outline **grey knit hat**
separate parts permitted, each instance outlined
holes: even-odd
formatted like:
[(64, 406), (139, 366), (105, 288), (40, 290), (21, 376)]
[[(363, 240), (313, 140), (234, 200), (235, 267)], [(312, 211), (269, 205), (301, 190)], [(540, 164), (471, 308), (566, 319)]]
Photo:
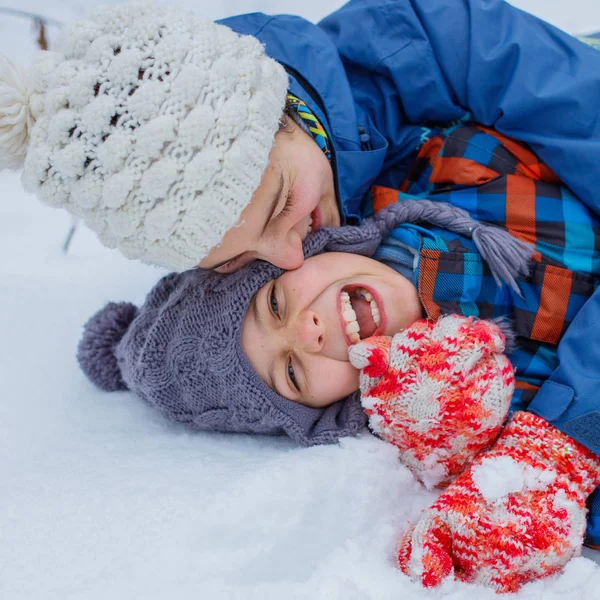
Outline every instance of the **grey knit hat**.
[(267, 434), (287, 434), (302, 445), (333, 443), (341, 436), (356, 434), (366, 422), (357, 397), (323, 409), (312, 409), (280, 397), (259, 378), (243, 351), (241, 341), (242, 324), (251, 299), (259, 288), (282, 273), (280, 269), (263, 262), (257, 262), (230, 276), (199, 269), (166, 276), (153, 289), (140, 309), (129, 303), (110, 303), (87, 323), (78, 351), (79, 362), (89, 378), (104, 390), (130, 389), (171, 419), (202, 430)]
[[(303, 445), (332, 443), (341, 437), (357, 433), (366, 422), (357, 392), (329, 407), (317, 409), (301, 405), (279, 396), (260, 379), (243, 351), (241, 342), (242, 324), (252, 298), (263, 285), (282, 274), (283, 270), (263, 262), (256, 262), (230, 276), (198, 269), (166, 276), (153, 289), (140, 309), (129, 303), (109, 304), (87, 323), (78, 350), (78, 360), (87, 377), (101, 388), (109, 391), (129, 388), (169, 418), (205, 430), (275, 434), (286, 434)], [(324, 228), (305, 240), (304, 251), (305, 257), (324, 251), (340, 251), (371, 255), (393, 227), (400, 222), (425, 221), (472, 237), (496, 276), (516, 285), (514, 278), (527, 272), (530, 249), (502, 230), (483, 225), (473, 220), (463, 211), (443, 203), (415, 200), (392, 205), (359, 227)]]
[(239, 35), (230, 28), (172, 6), (150, 2), (137, 2), (97, 7), (87, 19), (65, 26), (53, 52), (39, 52), (28, 72), (0, 54), (0, 168), (23, 169), (23, 185), (50, 206), (61, 207), (82, 218), (106, 246), (119, 249), (125, 256), (178, 271), (195, 267), (237, 222), (261, 181), (285, 105), (288, 77), (283, 67), (267, 55), (258, 38)]

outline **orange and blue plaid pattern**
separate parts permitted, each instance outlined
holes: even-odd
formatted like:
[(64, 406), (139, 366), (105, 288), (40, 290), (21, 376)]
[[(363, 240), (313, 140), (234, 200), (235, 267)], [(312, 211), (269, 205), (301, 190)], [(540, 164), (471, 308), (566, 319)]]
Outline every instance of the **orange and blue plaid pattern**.
[(534, 264), (529, 278), (519, 281), (520, 295), (505, 286), (499, 287), (472, 241), (462, 236), (437, 228), (426, 229), (409, 225), (398, 227), (391, 236), (396, 242), (414, 247), (417, 242), (420, 255), (418, 286), (422, 302), (430, 318), (452, 313), (489, 319), (506, 316), (512, 319), (519, 338), (519, 349), (510, 356), (517, 369), (519, 379), (513, 405), (515, 410), (524, 408), (532, 398), (541, 382), (549, 376), (557, 365), (556, 346), (572, 319), (600, 283), (600, 222), (527, 147), (496, 132), (477, 125), (457, 125), (439, 133), (424, 144), (400, 191), (375, 186), (371, 192), (372, 209), (376, 212), (391, 203), (418, 196), (464, 208), (475, 219), (502, 227), (535, 247)]
[[(417, 277), (420, 298), (429, 317), (435, 319), (444, 314), (458, 314), (489, 319), (505, 316), (510, 319), (517, 335), (517, 349), (508, 356), (518, 372), (511, 408), (512, 412), (525, 409), (545, 379), (550, 376), (558, 364), (557, 345), (573, 318), (600, 284), (600, 220), (560, 182), (554, 174), (525, 146), (480, 125), (456, 125), (438, 133), (423, 145), (400, 191), (375, 186), (371, 191), (372, 210), (376, 212), (391, 203), (415, 196), (452, 204), (465, 210), (475, 219), (505, 228), (518, 238), (535, 246), (534, 263), (528, 279), (518, 280), (519, 295), (506, 285), (499, 286), (471, 240), (443, 229), (421, 227), (407, 224), (397, 227), (386, 242), (387, 247), (408, 246), (420, 255)], [(600, 516), (600, 496), (597, 508)]]

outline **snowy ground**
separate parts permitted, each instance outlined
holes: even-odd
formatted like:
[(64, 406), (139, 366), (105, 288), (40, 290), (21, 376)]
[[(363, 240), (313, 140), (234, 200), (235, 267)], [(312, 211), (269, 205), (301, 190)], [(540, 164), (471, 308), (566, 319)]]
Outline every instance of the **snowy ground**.
[[(393, 449), (367, 435), (332, 447), (300, 449), (285, 440), (192, 433), (163, 421), (128, 393), (105, 394), (93, 389), (77, 369), (74, 353), (82, 323), (108, 300), (140, 301), (162, 272), (130, 262), (99, 246), (91, 234), (79, 229), (67, 256), (60, 249), (70, 224), (68, 216), (44, 207), (21, 192), (16, 175), (0, 174), (0, 378), (3, 388), (0, 412), (0, 599), (14, 600), (157, 598), (367, 600), (432, 598), (484, 600), (494, 593), (451, 582), (434, 592), (425, 592), (400, 574), (392, 563), (395, 539), (432, 499), (397, 462)], [(580, 557), (559, 578), (530, 585), (516, 596), (520, 599), (598, 598), (600, 567)], [(573, 32), (600, 30), (600, 5), (597, 0), (520, 0), (514, 2)], [(186, 1), (183, 5), (213, 17), (244, 11), (297, 12), (315, 20), (341, 4), (338, 0), (278, 1), (224, 0), (218, 4)], [(34, 46), (29, 22), (0, 15), (0, 51), (27, 62)], [(94, 2), (71, 0), (0, 0), (0, 6), (30, 10), (65, 21), (84, 14)]]

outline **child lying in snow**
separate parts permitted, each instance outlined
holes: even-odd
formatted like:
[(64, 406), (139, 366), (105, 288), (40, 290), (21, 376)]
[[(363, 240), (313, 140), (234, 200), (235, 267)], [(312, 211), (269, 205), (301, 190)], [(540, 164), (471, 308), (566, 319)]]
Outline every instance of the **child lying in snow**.
[[(289, 435), (303, 445), (330, 443), (359, 431), (367, 421), (359, 400), (359, 373), (348, 361), (348, 347), (363, 337), (398, 334), (425, 316), (434, 324), (443, 313), (483, 318), (509, 317), (517, 339), (517, 347), (509, 356), (517, 374), (510, 406), (515, 415), (489, 453), (483, 453), (444, 493), (412, 533), (413, 554), (405, 542), (400, 565), (429, 586), (454, 569), (456, 576), (467, 581), (480, 581), (504, 590), (559, 568), (580, 549), (585, 499), (598, 483), (597, 458), (573, 440), (582, 438), (578, 422), (547, 417), (557, 428), (535, 415), (562, 398), (545, 392), (564, 354), (573, 350), (567, 340), (594, 325), (587, 308), (598, 302), (600, 226), (597, 216), (567, 190), (527, 148), (478, 125), (460, 125), (441, 131), (424, 144), (401, 192), (375, 187), (367, 200), (375, 214), (360, 226), (319, 230), (305, 241), (305, 256), (327, 251), (306, 261), (302, 268), (284, 273), (270, 264), (258, 263), (228, 277), (211, 272), (195, 271), (167, 276), (154, 288), (141, 310), (129, 304), (108, 306), (89, 322), (78, 355), (87, 376), (105, 389), (131, 389), (170, 418), (201, 429)], [(526, 491), (503, 495), (503, 500), (474, 490), (475, 470), (498, 453), (521, 464)], [(476, 565), (459, 539), (466, 535), (460, 515), (466, 506), (470, 523), (481, 522), (470, 538), (475, 547), (485, 537), (511, 556), (510, 564), (489, 565), (492, 558), (478, 552)], [(577, 369), (584, 378), (598, 350), (592, 344)], [(496, 522), (491, 512), (504, 501), (506, 521)], [(555, 477), (540, 490), (543, 478), (532, 477), (533, 468)], [(563, 541), (550, 543), (558, 519)], [(437, 545), (430, 539), (432, 517), (436, 525)], [(525, 521), (544, 535), (530, 536)], [(487, 227), (475, 218), (500, 226)]]
[[(360, 255), (328, 252), (308, 258), (301, 269), (284, 273), (267, 263), (257, 263), (229, 276), (198, 270), (166, 276), (158, 283), (140, 309), (130, 304), (110, 304), (88, 322), (79, 350), (79, 360), (88, 377), (106, 390), (130, 388), (168, 417), (200, 429), (262, 433), (286, 433), (302, 444), (331, 443), (340, 437), (358, 432), (366, 421), (358, 399), (359, 373), (348, 361), (348, 346), (357, 322), (360, 335), (390, 335), (420, 322), (423, 312), (418, 288), (408, 278), (386, 265)], [(517, 412), (492, 449), (484, 453), (447, 489), (402, 542), (398, 558), (401, 568), (426, 585), (434, 585), (451, 572), (464, 581), (483, 583), (504, 591), (515, 589), (522, 583), (556, 571), (580, 550), (585, 523), (585, 500), (600, 480), (600, 461), (590, 452), (532, 413)], [(365, 250), (365, 246), (378, 247), (389, 226), (389, 218), (411, 221), (429, 206), (428, 222), (458, 228), (474, 235), (498, 261), (497, 268), (509, 278), (517, 273), (501, 261), (520, 254), (512, 237), (474, 222), (464, 213), (446, 205), (417, 200), (393, 205), (360, 227), (323, 230), (310, 238), (304, 247), (308, 256), (323, 249)], [(484, 486), (485, 472), (495, 465), (506, 470), (506, 484), (495, 494)], [(341, 311), (346, 302), (345, 291), (351, 299), (357, 321)], [(516, 471), (527, 484), (520, 489), (513, 479)], [(505, 563), (503, 551), (511, 554), (510, 564)], [(458, 542), (468, 538), (468, 548)], [(501, 349), (499, 335), (495, 347)]]

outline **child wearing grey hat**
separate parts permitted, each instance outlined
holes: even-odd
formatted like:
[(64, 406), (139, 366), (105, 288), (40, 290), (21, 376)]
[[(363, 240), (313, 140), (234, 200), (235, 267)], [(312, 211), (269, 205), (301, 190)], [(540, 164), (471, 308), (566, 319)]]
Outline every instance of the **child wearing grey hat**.
[[(93, 382), (105, 390), (131, 389), (168, 418), (201, 430), (287, 435), (302, 445), (333, 443), (341, 437), (358, 433), (367, 422), (375, 433), (400, 448), (400, 456), (424, 482), (437, 483), (457, 475), (434, 504), (400, 540), (397, 558), (401, 570), (429, 588), (449, 576), (505, 591), (515, 591), (523, 583), (555, 573), (580, 552), (586, 525), (586, 500), (600, 481), (600, 458), (541, 417), (518, 406), (519, 396), (512, 398), (516, 374), (503, 352), (506, 343), (498, 328), (457, 315), (440, 318), (435, 325), (420, 318), (431, 309), (420, 302), (430, 282), (370, 258), (398, 223), (418, 222), (441, 227), (473, 242), (500, 286), (500, 297), (517, 296), (531, 283), (528, 275), (531, 250), (505, 231), (478, 223), (462, 210), (441, 202), (408, 199), (384, 209), (358, 227), (324, 228), (309, 237), (303, 247), (307, 259), (299, 269), (286, 272), (260, 260), (230, 275), (196, 269), (166, 276), (156, 285), (141, 308), (127, 303), (107, 305), (87, 323), (77, 354), (81, 367)], [(518, 350), (514, 355), (517, 377), (528, 374)], [(510, 403), (515, 411), (509, 423), (502, 429)], [(498, 547), (510, 552), (511, 561), (505, 561)], [(386, 345), (381, 341), (404, 329)], [(522, 333), (522, 324), (516, 323), (516, 334)]]
[[(125, 303), (107, 305), (87, 323), (78, 351), (80, 365), (90, 380), (105, 390), (130, 389), (169, 418), (202, 430), (272, 434), (286, 434), (303, 445), (331, 443), (343, 436), (356, 434), (366, 423), (358, 395), (358, 371), (348, 363), (348, 348), (351, 338), (343, 339), (338, 334), (335, 346), (327, 349), (331, 361), (340, 369), (339, 377), (328, 368), (310, 394), (299, 393), (294, 365), (286, 359), (263, 370), (261, 358), (275, 349), (261, 347), (259, 340), (264, 329), (265, 307), (269, 307), (272, 317), (277, 314), (279, 298), (271, 286), (282, 277), (302, 270), (285, 273), (268, 263), (259, 261), (229, 275), (207, 270), (194, 270), (166, 276), (152, 290), (141, 308)], [(360, 227), (325, 228), (308, 237), (304, 245), (304, 257), (312, 257), (314, 269), (322, 274), (336, 273), (350, 292), (359, 292), (360, 272), (370, 272), (372, 277), (387, 282), (388, 294), (397, 298), (385, 319), (385, 328), (380, 332), (391, 335), (421, 317), (422, 311), (414, 285), (405, 277), (379, 262), (369, 259), (385, 237), (398, 223), (418, 221), (445, 227), (474, 239), (480, 248), (487, 247), (488, 262), (496, 275), (514, 284), (515, 277), (526, 272), (530, 250), (504, 231), (477, 223), (458, 207), (424, 200), (409, 200), (390, 207), (365, 221)], [(343, 252), (354, 260), (342, 267), (339, 255), (331, 252)], [(340, 383), (332, 391), (325, 391), (327, 377), (334, 382)], [(328, 310), (338, 310), (336, 301)], [(262, 336), (268, 345), (269, 334)], [(308, 262), (302, 269), (312, 269)], [(323, 256), (312, 256), (326, 250)]]
[[(322, 229), (309, 237), (303, 247), (307, 259), (299, 269), (285, 272), (260, 260), (230, 275), (197, 269), (166, 276), (155, 286), (140, 309), (130, 303), (109, 304), (87, 323), (78, 350), (79, 363), (89, 379), (105, 390), (130, 389), (168, 418), (201, 430), (275, 435), (286, 434), (302, 445), (327, 444), (358, 433), (367, 423), (376, 434), (400, 448), (400, 457), (424, 482), (435, 483), (458, 476), (417, 524), (402, 537), (398, 553), (399, 568), (428, 588), (449, 575), (504, 591), (515, 591), (522, 583), (554, 573), (580, 552), (586, 524), (586, 500), (600, 480), (600, 458), (539, 416), (514, 406), (515, 370), (503, 353), (506, 342), (496, 326), (479, 327), (463, 315), (444, 317), (433, 326), (421, 317), (427, 309), (420, 301), (427, 283), (371, 258), (397, 223), (428, 223), (471, 239), (501, 286), (501, 294), (519, 293), (528, 273), (531, 250), (503, 230), (477, 223), (460, 209), (440, 202), (409, 200), (388, 206), (359, 226)], [(528, 528), (532, 521), (545, 532), (545, 540), (527, 535), (518, 544), (509, 565), (488, 549), (487, 537), (492, 522), (496, 543), (513, 548), (513, 527)], [(519, 492), (513, 475), (532, 471), (536, 484)], [(490, 478), (512, 491), (490, 498), (484, 483)], [(569, 486), (571, 509), (557, 511), (549, 505), (560, 500), (565, 486)], [(515, 411), (507, 426), (502, 430), (510, 404)], [(546, 540), (556, 547), (549, 562)], [(442, 569), (428, 556), (443, 557)], [(389, 347), (380, 341), (393, 335)], [(458, 540), (456, 544), (441, 544), (446, 539)]]
[(23, 169), (23, 186), (49, 205), (64, 208), (84, 221), (107, 247), (118, 248), (125, 256), (180, 272), (196, 266), (231, 271), (257, 258), (290, 270), (302, 264), (302, 241), (317, 228), (359, 223), (370, 209), (364, 193), (375, 183), (398, 189), (434, 123), (470, 119), (526, 142), (567, 185), (598, 210), (595, 154), (598, 131), (596, 91), (600, 82), (599, 55), (570, 36), (500, 0), (449, 0), (437, 11), (428, 0), (371, 0), (348, 3), (318, 24), (290, 15), (247, 14), (216, 23), (178, 8), (146, 2), (114, 4), (93, 10), (87, 18), (65, 27), (51, 52), (39, 53), (28, 72), (0, 55), (0, 168)]

